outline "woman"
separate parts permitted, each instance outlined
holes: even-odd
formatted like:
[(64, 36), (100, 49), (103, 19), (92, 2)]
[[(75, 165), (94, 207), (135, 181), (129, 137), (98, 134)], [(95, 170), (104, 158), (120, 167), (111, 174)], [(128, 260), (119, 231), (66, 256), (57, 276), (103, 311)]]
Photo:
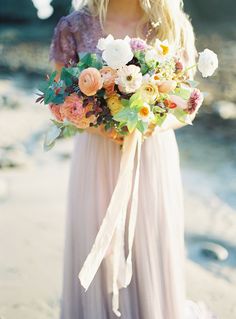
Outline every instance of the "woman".
[[(133, 249), (133, 275), (129, 287), (120, 290), (120, 311), (123, 319), (169, 319), (200, 318), (201, 310), (195, 303), (185, 300), (185, 284), (184, 217), (181, 178), (180, 174), (178, 147), (176, 142), (174, 129), (184, 126), (177, 121), (171, 120), (161, 130), (149, 128), (142, 146), (140, 168), (140, 178), (138, 202), (138, 212)], [(86, 133), (75, 135), (68, 194), (68, 204), (64, 261), (64, 276), (61, 309), (61, 319), (107, 319), (116, 318), (112, 304), (109, 287), (111, 275), (108, 261), (113, 251), (108, 252), (101, 264), (89, 289), (85, 292), (78, 279), (78, 275), (93, 244), (103, 219), (117, 181), (121, 156), (120, 145), (123, 139), (112, 131), (107, 132), (103, 129), (89, 128)], [(193, 30), (188, 18), (183, 12), (181, 0), (88, 0), (78, 4), (78, 9), (67, 16), (61, 18), (55, 30), (50, 52), (50, 59), (54, 60), (55, 66), (58, 71), (71, 60), (78, 62), (78, 52), (92, 51), (98, 52), (96, 45), (99, 38), (112, 34), (115, 38), (134, 37), (138, 36), (150, 42), (158, 37), (163, 40), (168, 39), (176, 48), (183, 47), (182, 62), (190, 65), (194, 64), (196, 53)], [(215, 318), (205, 311), (201, 318)]]

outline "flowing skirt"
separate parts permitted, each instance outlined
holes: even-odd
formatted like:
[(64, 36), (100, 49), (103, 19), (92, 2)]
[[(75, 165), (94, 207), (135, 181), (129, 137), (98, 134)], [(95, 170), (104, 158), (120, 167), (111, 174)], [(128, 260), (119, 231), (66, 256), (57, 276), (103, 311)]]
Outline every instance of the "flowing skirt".
[[(120, 305), (121, 319), (185, 319), (216, 318), (210, 314), (207, 316), (203, 308), (202, 315), (200, 308), (190, 300), (186, 304), (185, 287), (185, 257), (184, 234), (184, 216), (182, 183), (179, 162), (179, 152), (174, 130), (170, 129), (162, 132), (156, 132), (143, 142), (141, 151), (140, 176), (138, 195), (138, 211), (133, 248), (133, 275), (129, 287), (120, 289)], [(91, 249), (104, 217), (118, 178), (121, 155), (120, 147), (112, 141), (101, 136), (85, 132), (74, 137), (74, 148), (72, 156), (68, 189), (68, 200), (66, 220), (66, 237), (64, 251), (64, 264), (63, 287), (61, 302), (61, 319), (116, 319), (117, 317), (112, 310), (112, 297), (108, 287), (110, 275), (106, 256), (102, 262), (90, 286), (86, 292), (81, 285), (78, 276), (85, 260)], [(126, 237), (125, 249), (127, 249), (127, 239)]]

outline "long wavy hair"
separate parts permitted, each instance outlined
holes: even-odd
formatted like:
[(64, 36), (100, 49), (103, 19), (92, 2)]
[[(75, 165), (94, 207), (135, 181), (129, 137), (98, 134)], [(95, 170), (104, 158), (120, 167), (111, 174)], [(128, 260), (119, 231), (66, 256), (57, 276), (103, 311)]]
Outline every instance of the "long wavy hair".
[[(197, 52), (195, 45), (195, 36), (192, 24), (188, 15), (184, 11), (183, 6), (184, 8), (183, 0), (139, 0), (144, 13), (142, 21), (140, 23), (150, 22), (154, 29), (154, 34), (153, 39), (158, 38), (162, 40), (168, 39), (169, 42), (177, 48), (175, 49), (184, 48), (184, 60), (186, 65), (194, 65), (196, 60)], [(99, 17), (102, 28), (106, 17), (109, 0), (73, 0), (74, 9), (78, 10), (87, 5), (92, 14)], [(192, 76), (195, 74), (194, 68), (191, 72)]]

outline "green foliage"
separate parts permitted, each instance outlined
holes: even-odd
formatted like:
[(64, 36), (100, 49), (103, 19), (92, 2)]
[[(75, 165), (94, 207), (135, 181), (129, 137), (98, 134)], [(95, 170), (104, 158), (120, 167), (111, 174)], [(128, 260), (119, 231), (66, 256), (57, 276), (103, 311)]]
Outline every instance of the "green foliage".
[(48, 81), (48, 84), (49, 86), (53, 84), (54, 81), (56, 76), (57, 76), (58, 72), (56, 71), (52, 72), (52, 73)]
[(84, 130), (78, 128), (71, 124), (67, 124), (67, 125), (63, 127), (62, 133), (63, 137), (68, 138), (73, 136), (77, 133), (79, 132), (83, 132)]
[(154, 115), (156, 113), (164, 113), (167, 111), (165, 109), (157, 105), (156, 105), (154, 106), (153, 107), (153, 111)]
[(160, 113), (162, 114), (157, 113), (156, 115), (155, 113), (155, 117), (154, 124), (155, 124), (161, 127), (167, 116), (167, 113)]
[(61, 71), (61, 75), (60, 77), (61, 81), (63, 81), (67, 87), (68, 86), (69, 86), (73, 84), (73, 80), (74, 76), (71, 74), (73, 74), (73, 70), (72, 70), (68, 68), (63, 67)]
[(93, 67), (99, 70), (100, 69), (104, 66), (103, 65), (102, 58), (98, 55), (94, 53), (80, 53), (79, 56), (79, 61), (77, 65), (80, 71), (80, 72), (85, 69), (89, 67)]
[(129, 131), (130, 132), (131, 132), (136, 128), (140, 130), (142, 132), (144, 132), (146, 127), (146, 123), (139, 119), (138, 115), (139, 111), (143, 104), (144, 103), (142, 99), (141, 95), (138, 91), (137, 93), (133, 94), (129, 100), (125, 99), (122, 99), (122, 103), (124, 107), (116, 114), (114, 116), (114, 120), (115, 120), (121, 123), (122, 126), (126, 125)]
[(141, 121), (143, 120), (139, 120), (136, 127), (137, 127), (138, 130), (142, 133), (143, 133), (147, 130), (148, 126), (148, 123), (146, 122)]
[(55, 96), (54, 88), (53, 90), (50, 86), (46, 91), (44, 95), (44, 103), (47, 104), (48, 104), (53, 101), (53, 100)]
[[(43, 93), (43, 98), (45, 106), (46, 105), (50, 103), (56, 104), (60, 104), (64, 102), (65, 90), (65, 82), (61, 80), (57, 82), (56, 80), (55, 82), (55, 78), (58, 73), (59, 72), (55, 71), (50, 75), (50, 77), (49, 79), (45, 81), (40, 83), (39, 87), (39, 91)], [(65, 73), (68, 71), (64, 71)]]
[(129, 107), (125, 107), (120, 111), (116, 114), (115, 114), (113, 118), (117, 121), (120, 122), (125, 122), (128, 128), (129, 132), (132, 132), (135, 128), (138, 122), (138, 110), (134, 108), (132, 108), (128, 106)]
[(55, 144), (56, 139), (60, 136), (61, 132), (61, 128), (57, 125), (52, 125), (46, 133), (44, 141), (43, 147), (45, 151), (49, 151)]
[(180, 88), (177, 87), (174, 91), (174, 95), (175, 95), (179, 96), (185, 100), (188, 100), (191, 94), (191, 93), (188, 89)]
[(137, 108), (139, 110), (141, 106), (142, 106), (144, 102), (140, 93), (141, 92), (137, 92), (131, 96), (129, 100), (129, 104), (130, 108)]
[(68, 121), (63, 122), (59, 122), (53, 119), (51, 120), (53, 124), (54, 125), (51, 125), (46, 133), (43, 147), (45, 151), (52, 149), (52, 148), (55, 144), (57, 139), (60, 137), (68, 138), (73, 136), (77, 133), (80, 133), (84, 131), (85, 130), (81, 129), (78, 128)]
[(135, 51), (135, 56), (138, 60), (140, 65), (142, 75), (145, 75), (150, 69), (146, 62), (145, 57), (145, 53), (142, 51), (137, 51), (136, 53)]
[(186, 119), (186, 115), (189, 114), (181, 108), (177, 108), (173, 109), (170, 111), (178, 120), (179, 121), (184, 124)]

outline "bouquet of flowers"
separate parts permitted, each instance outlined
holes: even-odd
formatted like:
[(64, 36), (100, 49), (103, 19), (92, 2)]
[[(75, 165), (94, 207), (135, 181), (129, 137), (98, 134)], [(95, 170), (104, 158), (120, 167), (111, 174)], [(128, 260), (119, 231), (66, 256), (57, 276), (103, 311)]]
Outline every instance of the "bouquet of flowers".
[(185, 69), (180, 58), (180, 52), (175, 52), (173, 47), (169, 45), (167, 40), (163, 41), (157, 40), (153, 46), (147, 44), (144, 40), (137, 38), (114, 39), (111, 34), (107, 37), (99, 40), (97, 46), (102, 54), (90, 53), (79, 53), (79, 63), (63, 67), (59, 79), (56, 71), (42, 84), (37, 102), (48, 104), (53, 116), (52, 125), (46, 135), (44, 145), (46, 150), (53, 147), (57, 138), (71, 136), (91, 126), (97, 127), (103, 123), (105, 130), (112, 128), (119, 134), (124, 136), (138, 129), (143, 135), (149, 127), (162, 126), (169, 113), (183, 123), (192, 125), (191, 114), (197, 112), (203, 101), (203, 95), (197, 87), (197, 83), (189, 79), (188, 70), (197, 66), (204, 77), (211, 76), (218, 66), (217, 54), (207, 49), (200, 53), (198, 63)]
[[(96, 127), (103, 125), (106, 130), (113, 129), (124, 138), (118, 179), (105, 215), (91, 251), (87, 257), (78, 276), (83, 287), (87, 290), (91, 283), (103, 259), (106, 255), (109, 245), (112, 245), (113, 256), (112, 261), (112, 308), (117, 317), (121, 315), (119, 311), (119, 288), (126, 287), (130, 283), (132, 275), (132, 247), (137, 216), (139, 173), (142, 138), (147, 130), (151, 127), (161, 127), (171, 116), (183, 123), (192, 124), (193, 114), (197, 112), (203, 101), (203, 94), (196, 87), (197, 83), (191, 80), (188, 74), (189, 69), (197, 66), (204, 77), (211, 76), (219, 64), (215, 53), (207, 49), (201, 53), (197, 64), (187, 68), (182, 65), (179, 51), (177, 54), (167, 41), (156, 40), (153, 46), (138, 38), (115, 39), (110, 35), (98, 41), (97, 47), (101, 54), (91, 53), (81, 53), (77, 64), (70, 64), (62, 69), (60, 76), (54, 71), (41, 88), (41, 92), (37, 101), (48, 104), (54, 117), (52, 126), (46, 135), (44, 146), (47, 151), (55, 144), (55, 140), (61, 136), (71, 136), (92, 126)], [(129, 199), (132, 191), (132, 196), (128, 232), (128, 255), (126, 260), (125, 254), (120, 254), (125, 231), (125, 223)]]

